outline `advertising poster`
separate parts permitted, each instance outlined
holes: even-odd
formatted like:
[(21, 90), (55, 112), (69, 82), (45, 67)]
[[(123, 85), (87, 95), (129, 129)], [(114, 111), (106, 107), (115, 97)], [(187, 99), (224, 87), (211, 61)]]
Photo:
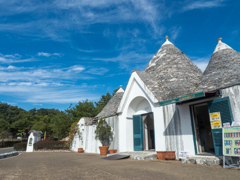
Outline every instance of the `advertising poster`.
[(213, 129), (218, 129), (222, 128), (222, 125), (220, 112), (213, 112), (215, 113), (210, 113), (210, 117), (211, 127)]
[(223, 154), (227, 156), (239, 156), (240, 158), (240, 127), (226, 127), (228, 128), (223, 128)]

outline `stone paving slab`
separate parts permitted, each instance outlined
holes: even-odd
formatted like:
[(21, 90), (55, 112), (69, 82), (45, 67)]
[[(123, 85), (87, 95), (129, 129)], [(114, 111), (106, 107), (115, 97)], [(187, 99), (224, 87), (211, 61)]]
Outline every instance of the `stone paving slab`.
[(146, 151), (128, 151), (130, 152), (125, 152), (110, 154), (106, 155), (108, 156), (117, 155), (115, 154), (120, 155), (130, 155), (130, 158), (136, 160), (152, 160), (157, 159), (157, 155), (156, 152)]

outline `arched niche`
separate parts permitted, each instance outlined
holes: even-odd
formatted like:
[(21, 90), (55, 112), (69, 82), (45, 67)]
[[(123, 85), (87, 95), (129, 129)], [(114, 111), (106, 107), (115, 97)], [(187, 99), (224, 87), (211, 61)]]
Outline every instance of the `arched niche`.
[(140, 96), (135, 98), (134, 98), (129, 105), (127, 113), (127, 117), (133, 117), (131, 116), (139, 114), (143, 114), (147, 113), (152, 112), (151, 106), (150, 105), (146, 98)]

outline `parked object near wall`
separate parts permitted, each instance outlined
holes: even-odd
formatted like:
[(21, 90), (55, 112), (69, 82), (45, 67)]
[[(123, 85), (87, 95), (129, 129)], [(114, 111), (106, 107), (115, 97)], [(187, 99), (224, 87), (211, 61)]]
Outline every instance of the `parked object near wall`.
[(113, 149), (109, 150), (109, 152), (110, 154), (117, 153), (117, 149)]
[(101, 155), (107, 155), (109, 146), (99, 146), (100, 154)]
[(100, 119), (96, 128), (95, 133), (95, 139), (99, 139), (100, 143), (101, 141), (102, 146), (99, 146), (101, 156), (102, 155), (107, 155), (108, 150), (109, 146), (105, 146), (106, 142), (110, 140), (109, 139), (112, 134), (111, 130), (111, 126), (109, 126), (105, 120), (105, 119), (100, 118)]
[(157, 156), (159, 160), (165, 160), (165, 152), (167, 151), (155, 151), (157, 152)]
[(78, 148), (78, 153), (83, 153), (83, 148)]
[(175, 151), (156, 151), (157, 153), (158, 159), (161, 160), (175, 160), (176, 158)]
[(176, 158), (175, 151), (166, 151), (165, 154), (165, 159), (168, 160), (175, 160)]

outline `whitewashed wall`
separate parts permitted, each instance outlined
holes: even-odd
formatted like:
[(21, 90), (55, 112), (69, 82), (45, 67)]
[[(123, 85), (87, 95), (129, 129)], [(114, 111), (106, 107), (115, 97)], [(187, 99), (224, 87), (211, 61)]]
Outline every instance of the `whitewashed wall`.
[(238, 86), (235, 86), (228, 88), (222, 90), (222, 93), (223, 97), (229, 97), (231, 105), (234, 121), (240, 121), (240, 85), (236, 85)]
[[(81, 118), (79, 122), (78, 123), (81, 137), (80, 138), (76, 135), (74, 138), (71, 148), (72, 151), (78, 151), (78, 148), (83, 148), (84, 152), (89, 153), (100, 153), (99, 148), (99, 146), (102, 146), (100, 142), (100, 141), (95, 139), (95, 134), (96, 126), (98, 125), (89, 125), (87, 126), (86, 127), (84, 118)], [(105, 145), (110, 145), (109, 149), (117, 149), (118, 151), (118, 117), (116, 116), (111, 116), (113, 117), (105, 118), (105, 119), (107, 123), (111, 126), (113, 136), (110, 138), (110, 142), (109, 142)]]
[[(41, 140), (41, 135), (34, 135), (34, 132), (33, 132), (29, 135), (27, 145), (26, 152), (33, 152), (34, 150), (34, 144), (39, 141)], [(31, 137), (32, 139), (32, 144), (31, 145), (29, 144)]]
[(119, 148), (120, 152), (132, 151), (134, 150), (133, 143), (133, 123), (132, 116), (134, 115), (146, 113), (153, 112), (154, 120), (155, 143), (156, 151), (161, 151), (165, 150), (165, 139), (163, 135), (164, 131), (163, 113), (162, 109), (157, 102), (158, 101), (148, 89), (142, 81), (134, 71), (131, 76), (124, 94), (117, 112), (122, 114), (119, 115)]
[(181, 121), (180, 114), (178, 107), (176, 104), (171, 104), (169, 105), (163, 106), (164, 122), (164, 126), (165, 132), (164, 130), (165, 141), (166, 151), (175, 151), (175, 153), (178, 159), (179, 151), (184, 151), (184, 146), (183, 142), (182, 133)]

